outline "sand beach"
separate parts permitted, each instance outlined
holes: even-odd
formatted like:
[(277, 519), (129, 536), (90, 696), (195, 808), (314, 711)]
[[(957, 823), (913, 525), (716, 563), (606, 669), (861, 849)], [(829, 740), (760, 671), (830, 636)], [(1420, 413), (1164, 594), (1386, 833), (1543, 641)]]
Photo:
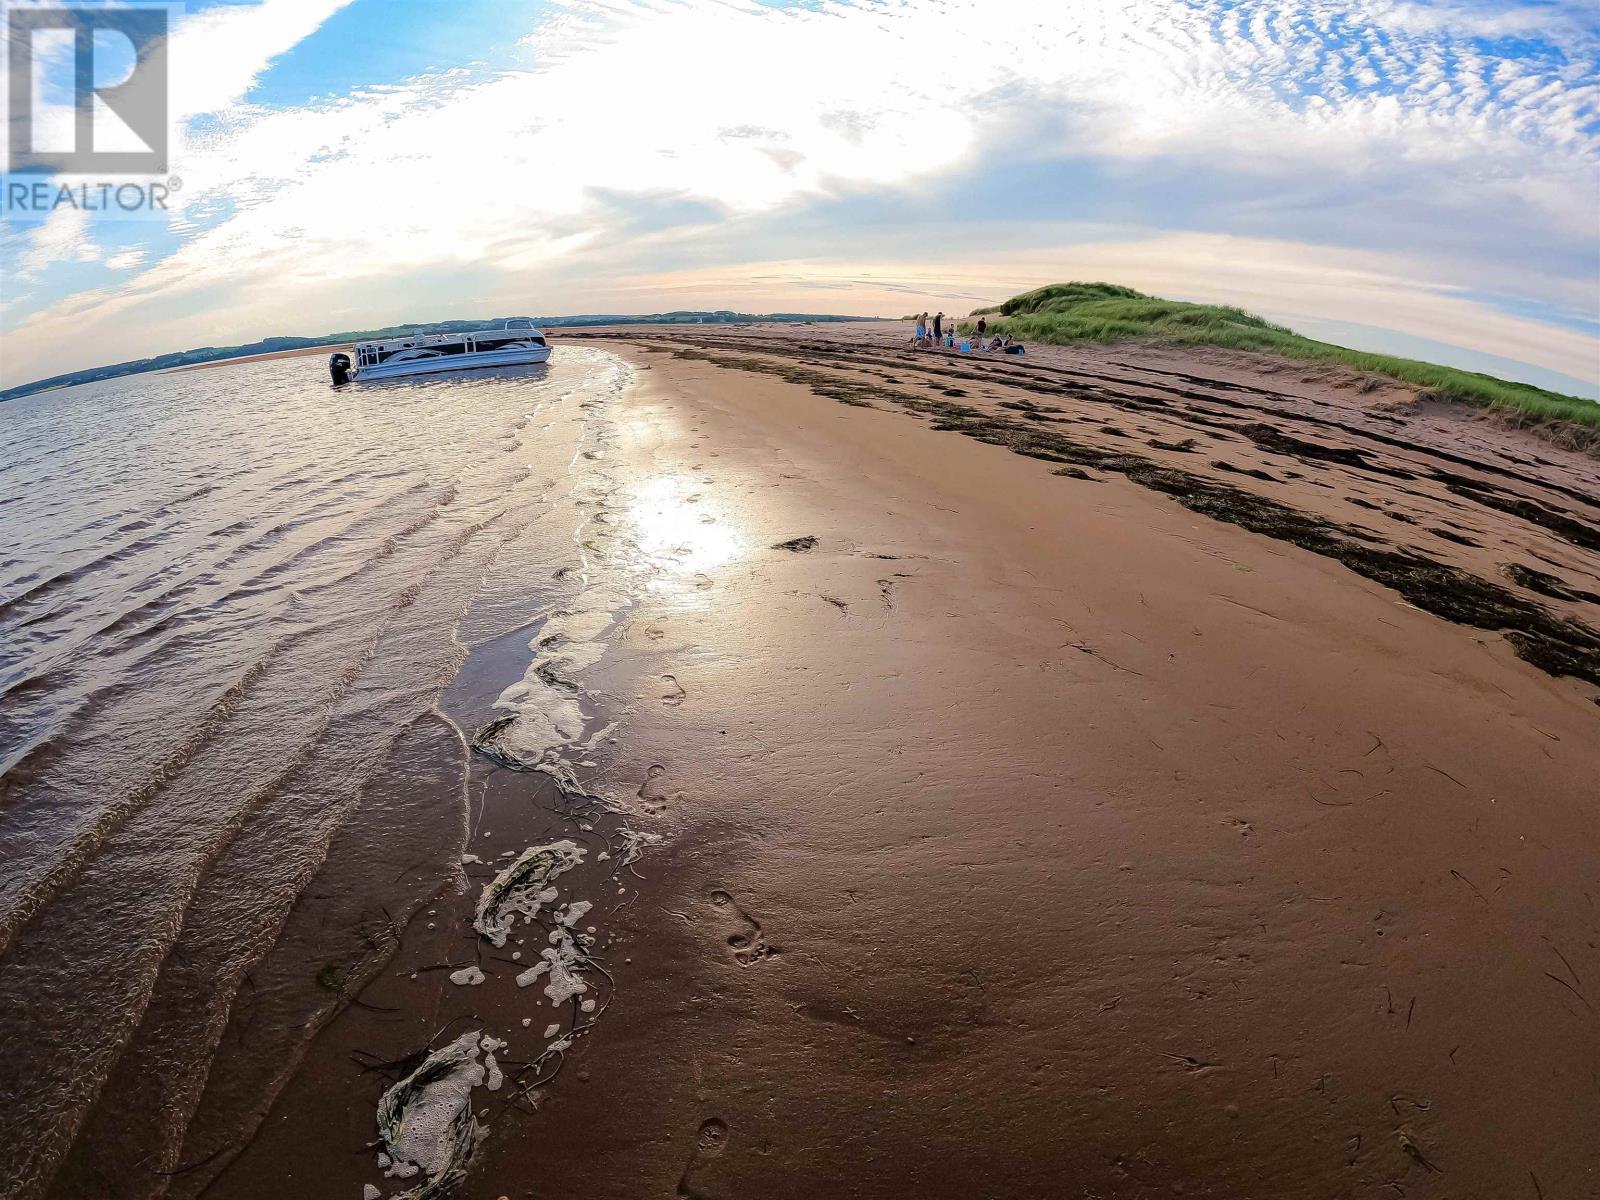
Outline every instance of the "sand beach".
[[(597, 740), (580, 796), (475, 756), (466, 854), (487, 865), (533, 841), (648, 831), (639, 860), (591, 885), (604, 979), (590, 971), (603, 1021), (508, 984), (524, 964), (472, 933), (473, 904), (494, 867), (475, 863), (381, 948), (269, 1109), (249, 1146), (172, 1181), (173, 1193), (230, 1196), (355, 1193), (374, 1181), (372, 1105), (418, 1044), (480, 1026), (511, 1032), (503, 1070), (537, 1086), (482, 1094), (490, 1123), (462, 1196), (1550, 1196), (1583, 1194), (1595, 1185), (1597, 923), (1600, 472), (1595, 462), (1449, 406), (1410, 403), (1308, 368), (1128, 347), (1033, 351), (1022, 362), (908, 350), (901, 325), (585, 331), (556, 341), (613, 352), (635, 368), (599, 458), (611, 480), (595, 514), (644, 546), (657, 564), (582, 684), (626, 734)], [(507, 672), (491, 646), (470, 656), (443, 704), (470, 726)], [(572, 1044), (529, 1068), (548, 1018)], [(216, 1150), (192, 1132), (185, 1160)], [(450, 981), (476, 963), (487, 985)]]
[(2, 3), (10, 72), (0, 274), (0, 1200), (1600, 1200), (1600, 121), (1600, 8), (1570, 0), (1153, 4), (785, 2), (385, 3), (374, 0)]

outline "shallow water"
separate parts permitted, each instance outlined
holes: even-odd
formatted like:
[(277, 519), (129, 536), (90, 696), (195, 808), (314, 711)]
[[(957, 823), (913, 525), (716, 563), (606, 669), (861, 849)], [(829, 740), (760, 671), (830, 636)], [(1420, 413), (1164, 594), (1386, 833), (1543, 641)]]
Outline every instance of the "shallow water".
[(596, 582), (580, 538), (596, 436), (628, 375), (620, 360), (595, 350), (560, 349), (550, 365), (450, 379), (330, 389), (316, 357), (113, 381), (0, 406), (0, 987), (1, 1194), (63, 1194), (160, 1194), (170, 1184), (155, 1165), (172, 1163), (195, 1125), (223, 1143), (261, 1116), (264, 1084), (301, 1050), (311, 1026), (254, 1042), (237, 1034), (254, 1012), (273, 1013), (272, 979), (310, 979), (366, 921), (401, 922), (455, 873), (467, 824), (464, 734), (439, 706), (441, 694), (473, 647), (508, 640)]

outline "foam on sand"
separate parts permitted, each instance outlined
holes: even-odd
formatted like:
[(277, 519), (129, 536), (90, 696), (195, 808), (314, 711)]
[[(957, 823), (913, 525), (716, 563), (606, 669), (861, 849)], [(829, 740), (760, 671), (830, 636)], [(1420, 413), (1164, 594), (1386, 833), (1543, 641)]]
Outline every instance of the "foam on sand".
[(568, 839), (553, 843), (529, 847), (483, 888), (476, 909), (473, 927), (496, 947), (501, 947), (519, 915), (528, 923), (534, 920), (542, 905), (554, 901), (557, 892), (550, 886), (552, 881), (582, 862), (585, 850)]
[(552, 1005), (558, 1007), (574, 996), (588, 992), (588, 983), (577, 973), (587, 956), (565, 926), (559, 926), (549, 934), (552, 946), (541, 951), (542, 961), (517, 976), (516, 982), (519, 987), (529, 987), (545, 975), (549, 975), (549, 982), (543, 990)]
[(472, 1030), (429, 1056), (413, 1072), (389, 1088), (378, 1102), (377, 1126), (386, 1151), (394, 1161), (389, 1173), (405, 1178), (420, 1173), (422, 1182), (395, 1200), (442, 1200), (465, 1178), (471, 1156), (486, 1132), (473, 1116), (471, 1090), (485, 1083), (486, 1071), (480, 1060), (480, 1033)]
[(660, 846), (664, 839), (658, 834), (623, 827), (618, 830), (618, 834), (623, 844), (621, 865), (630, 866), (641, 858), (646, 850)]

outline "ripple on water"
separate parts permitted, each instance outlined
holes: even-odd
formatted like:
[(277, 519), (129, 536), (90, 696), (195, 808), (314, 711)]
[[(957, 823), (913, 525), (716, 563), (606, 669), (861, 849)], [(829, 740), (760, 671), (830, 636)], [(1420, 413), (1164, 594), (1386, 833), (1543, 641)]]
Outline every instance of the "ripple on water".
[[(50, 1184), (77, 1194), (154, 1195), (172, 1182), (160, 1174), (237, 1143), (288, 1076), (306, 1038), (371, 962), (379, 909), (402, 918), (460, 855), (465, 748), (456, 729), (433, 714), (469, 643), (523, 627), (565, 587), (553, 567), (576, 559), (569, 532), (540, 523), (597, 413), (584, 403), (615, 382), (615, 359), (592, 350), (562, 350), (550, 368), (332, 391), (314, 358), (116, 380), (7, 403), (0, 466), (8, 501), (0, 511), (0, 861), (21, 865), (0, 879), (0, 1035), (10, 1047), (0, 1070), (8, 1117), (0, 1139), (0, 1194), (41, 1195)], [(411, 786), (379, 786), (394, 771)], [(148, 1167), (130, 1183), (127, 1162)]]

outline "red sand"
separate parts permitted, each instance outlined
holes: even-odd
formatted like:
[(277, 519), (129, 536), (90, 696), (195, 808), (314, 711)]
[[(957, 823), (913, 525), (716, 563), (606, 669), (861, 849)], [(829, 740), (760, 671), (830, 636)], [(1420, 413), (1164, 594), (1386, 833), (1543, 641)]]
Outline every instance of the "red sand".
[[(899, 349), (899, 329), (622, 330), (607, 344), (644, 368), (622, 414), (620, 472), (644, 496), (655, 479), (684, 486), (628, 510), (635, 529), (683, 540), (685, 570), (648, 594), (602, 668), (601, 690), (629, 720), (607, 778), (668, 840), (603, 924), (620, 935), (605, 957), (617, 983), (609, 1012), (529, 1113), (498, 1110), (463, 1197), (1271, 1197), (1572, 1197), (1600, 1192), (1600, 915), (1600, 710), (1595, 683), (1532, 666), (1502, 633), (1438, 616), (1328, 554), (1247, 528), (1253, 495), (1333, 525), (1332, 538), (1464, 571), (1423, 581), (1436, 611), (1466, 577), (1531, 610), (1600, 627), (1596, 599), (1558, 599), (1506, 578), (1504, 564), (1531, 566), (1577, 595), (1600, 591), (1599, 517), (1597, 464), (1452, 410), (1392, 407), (1323, 379), (1118, 347), (982, 362)], [(463, 1010), (498, 1028), (519, 1012), (419, 968), (450, 958), (473, 897), (443, 897), (436, 932), (412, 928), (394, 962), (329, 1029), (252, 1144), (209, 1196), (355, 1195), (371, 1179), (372, 1105), (387, 1079), (354, 1066), (351, 1052), (398, 1059)], [(1099, 459), (1080, 480), (1008, 447), (1030, 428), (1100, 454), (1122, 452), (1238, 490), (1221, 521)], [(528, 776), (490, 772), (485, 822), (515, 838), (536, 831)], [(985, 431), (952, 403), (1006, 423)], [(809, 551), (770, 548), (809, 535)]]

